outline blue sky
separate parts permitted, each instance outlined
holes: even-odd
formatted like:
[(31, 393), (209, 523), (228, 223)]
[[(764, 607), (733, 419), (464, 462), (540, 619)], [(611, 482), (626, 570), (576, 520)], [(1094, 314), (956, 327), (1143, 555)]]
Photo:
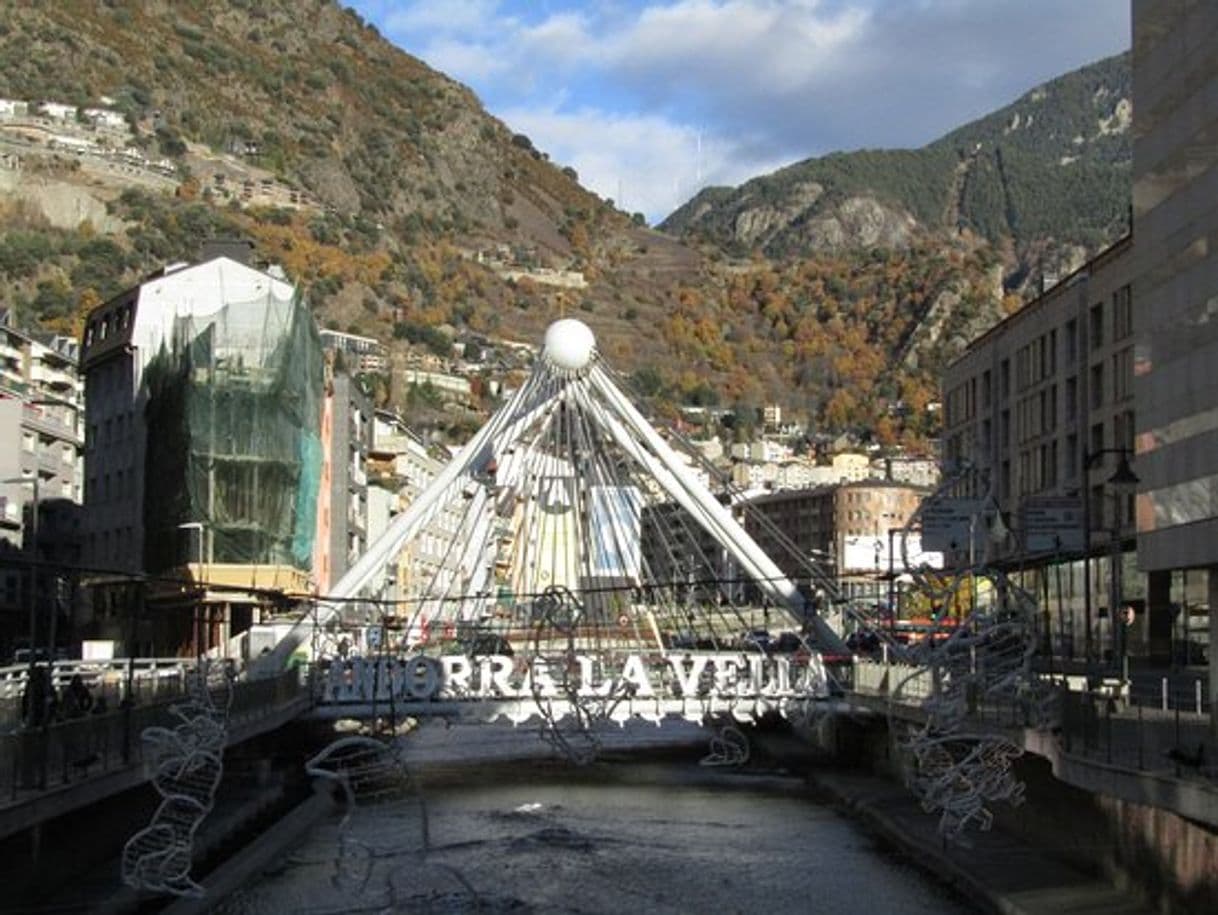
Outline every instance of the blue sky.
[(735, 184), (808, 156), (864, 147), (918, 146), (1017, 97), (1040, 82), (1130, 47), (1129, 0), (609, 0), (581, 3), (564, 0), (359, 0), (350, 4), (401, 48), (474, 89), (489, 111), (528, 136), (558, 164), (576, 167), (585, 186), (656, 222), (708, 184)]

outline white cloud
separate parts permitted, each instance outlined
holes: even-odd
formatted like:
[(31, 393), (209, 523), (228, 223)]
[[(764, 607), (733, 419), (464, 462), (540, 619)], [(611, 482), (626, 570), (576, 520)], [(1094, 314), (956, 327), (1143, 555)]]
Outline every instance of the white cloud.
[(662, 74), (695, 85), (789, 91), (824, 73), (838, 51), (856, 39), (869, 17), (865, 9), (848, 7), (834, 13), (820, 11), (817, 5), (782, 4), (763, 0), (686, 0), (669, 6), (646, 8), (631, 28), (606, 38), (604, 58), (612, 65), (650, 75)]
[(601, 196), (614, 199), (620, 209), (645, 212), (650, 221), (657, 221), (690, 198), (704, 184), (735, 184), (784, 164), (781, 160), (756, 155), (739, 144), (719, 138), (700, 138), (698, 129), (655, 115), (618, 115), (588, 108), (566, 111), (519, 108), (500, 113), (513, 128), (523, 132), (558, 165), (571, 165), (579, 174), (581, 183)]
[(512, 71), (511, 62), (499, 56), (488, 54), (484, 45), (478, 43), (442, 37), (435, 40), (427, 46), (426, 53), (421, 56), (428, 65), (462, 82), (475, 83), (493, 78), (500, 78)]
[(419, 0), (403, 6), (391, 4), (382, 21), (383, 31), (391, 35), (408, 34), (423, 31), (433, 34), (452, 35), (488, 34), (498, 25), (496, 17), (500, 6), (499, 0), (445, 0), (441, 3)]
[[(630, 207), (657, 218), (690, 196), (699, 171), (705, 183), (735, 183), (777, 163), (859, 146), (916, 146), (1008, 102), (1037, 83), (1129, 46), (1128, 0), (868, 0), (659, 0), (586, 4), (570, 0), (542, 6), (523, 0), (421, 0), (401, 8), (366, 0), (364, 6), (390, 38), (479, 92), (491, 111), (527, 134), (557, 159), (576, 167), (586, 185), (614, 198), (620, 177)], [(698, 133), (703, 135), (703, 168), (698, 170), (696, 150)]]

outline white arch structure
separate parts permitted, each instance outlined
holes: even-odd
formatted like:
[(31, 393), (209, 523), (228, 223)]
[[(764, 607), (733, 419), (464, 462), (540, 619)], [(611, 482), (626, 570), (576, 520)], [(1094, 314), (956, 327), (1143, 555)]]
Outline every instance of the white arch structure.
[[(845, 651), (840, 638), (816, 613), (793, 583), (614, 383), (599, 357), (591, 330), (579, 320), (561, 319), (550, 326), (540, 358), (526, 381), (333, 587), (314, 614), (299, 621), (261, 663), (280, 669), (294, 649), (337, 615), (345, 600), (357, 598), (378, 582), (400, 554), (426, 532), (448, 543), (445, 555), (418, 601), (438, 618), (475, 619), (494, 601), (497, 551), (517, 592), (540, 591), (547, 583), (567, 585), (576, 595), (588, 581), (610, 581), (635, 590), (655, 585), (656, 569), (639, 544), (643, 522), (658, 529), (660, 515), (643, 515), (658, 505), (701, 529), (700, 542), (712, 544), (742, 579), (749, 579), (765, 601), (786, 610), (789, 623), (813, 633), (820, 648)], [(683, 550), (701, 554), (704, 569), (714, 565), (686, 530)], [(681, 567), (680, 558), (673, 556), (666, 577)]]

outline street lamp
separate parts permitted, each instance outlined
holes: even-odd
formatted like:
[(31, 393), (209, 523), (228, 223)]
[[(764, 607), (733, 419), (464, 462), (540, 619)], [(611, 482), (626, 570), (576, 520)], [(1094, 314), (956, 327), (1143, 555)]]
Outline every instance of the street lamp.
[[(197, 560), (199, 581), (203, 584), (203, 555), (204, 551), (203, 545), (205, 526), (203, 522), (194, 521), (177, 524), (178, 530), (197, 530)], [(202, 598), (200, 604), (196, 609), (195, 636), (196, 646), (196, 654), (202, 656)]]
[(31, 516), (28, 547), (29, 557), (30, 580), (26, 595), (29, 617), (29, 665), (27, 677), (27, 684), (31, 683), (34, 676), (36, 653), (36, 569), (38, 530), (39, 479), (36, 471), (33, 477), (17, 477), (0, 480), (2, 484), (32, 485)]
[[(1107, 483), (1113, 486), (1118, 497), (1123, 490), (1136, 486), (1139, 480), (1129, 464), (1129, 456), (1133, 453), (1131, 449), (1118, 447), (1101, 449), (1083, 453), (1083, 481), (1082, 518), (1084, 533), (1084, 619), (1085, 626), (1084, 659), (1089, 670), (1093, 660), (1091, 561), (1091, 507), (1092, 497), (1089, 472), (1105, 454), (1119, 454), (1121, 459)], [(1111, 539), (1113, 554), (1110, 560), (1112, 579), (1110, 590), (1110, 622), (1114, 630), (1114, 649), (1115, 653), (1117, 598), (1120, 587), (1119, 583), (1118, 558), (1120, 547), (1119, 504), (1118, 511), (1114, 512), (1113, 531)]]

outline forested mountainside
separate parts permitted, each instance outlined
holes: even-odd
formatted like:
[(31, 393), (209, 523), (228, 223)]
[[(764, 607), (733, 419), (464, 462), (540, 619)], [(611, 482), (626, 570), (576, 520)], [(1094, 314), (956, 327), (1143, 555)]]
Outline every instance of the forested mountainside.
[[(955, 235), (912, 229), (891, 245), (886, 239), (806, 247), (721, 241), (701, 229), (684, 242), (652, 229), (580, 186), (577, 174), (485, 111), (471, 91), (388, 43), (356, 14), (329, 0), (202, 0), (191, 3), (12, 3), (0, 25), (0, 98), (21, 102), (0, 118), (0, 299), (25, 327), (70, 330), (91, 307), (169, 261), (193, 259), (206, 238), (240, 236), (253, 240), (260, 260), (282, 265), (306, 293), (321, 325), (385, 340), (394, 371), (368, 379), (377, 399), (460, 436), (494, 405), (487, 394), (470, 414), (436, 409), (400, 383), (398, 370), (423, 355), (450, 358), (454, 340), (537, 342), (546, 323), (573, 313), (591, 324), (610, 363), (635, 379), (661, 413), (685, 404), (735, 406), (744, 425), (763, 402), (776, 401), (820, 430), (922, 444), (935, 428), (925, 405), (937, 398), (937, 372), (965, 341), (1019, 303), (1002, 292), (1010, 258), (983, 228)], [(975, 165), (976, 187), (962, 180), (960, 198), (984, 197), (984, 167)], [(700, 200), (729, 199), (738, 192), (713, 191)]]
[(776, 259), (864, 246), (904, 247), (919, 233), (978, 237), (997, 247), (1004, 257), (1007, 288), (1020, 288), (1030, 278), (1063, 275), (1085, 257), (1127, 232), (1130, 197), (1131, 141), (1131, 73), (1128, 53), (1108, 58), (1043, 84), (1004, 108), (953, 131), (921, 149), (847, 151), (804, 161), (733, 188), (708, 188), (671, 215), (660, 227), (678, 236), (708, 240), (740, 253), (757, 249)]

